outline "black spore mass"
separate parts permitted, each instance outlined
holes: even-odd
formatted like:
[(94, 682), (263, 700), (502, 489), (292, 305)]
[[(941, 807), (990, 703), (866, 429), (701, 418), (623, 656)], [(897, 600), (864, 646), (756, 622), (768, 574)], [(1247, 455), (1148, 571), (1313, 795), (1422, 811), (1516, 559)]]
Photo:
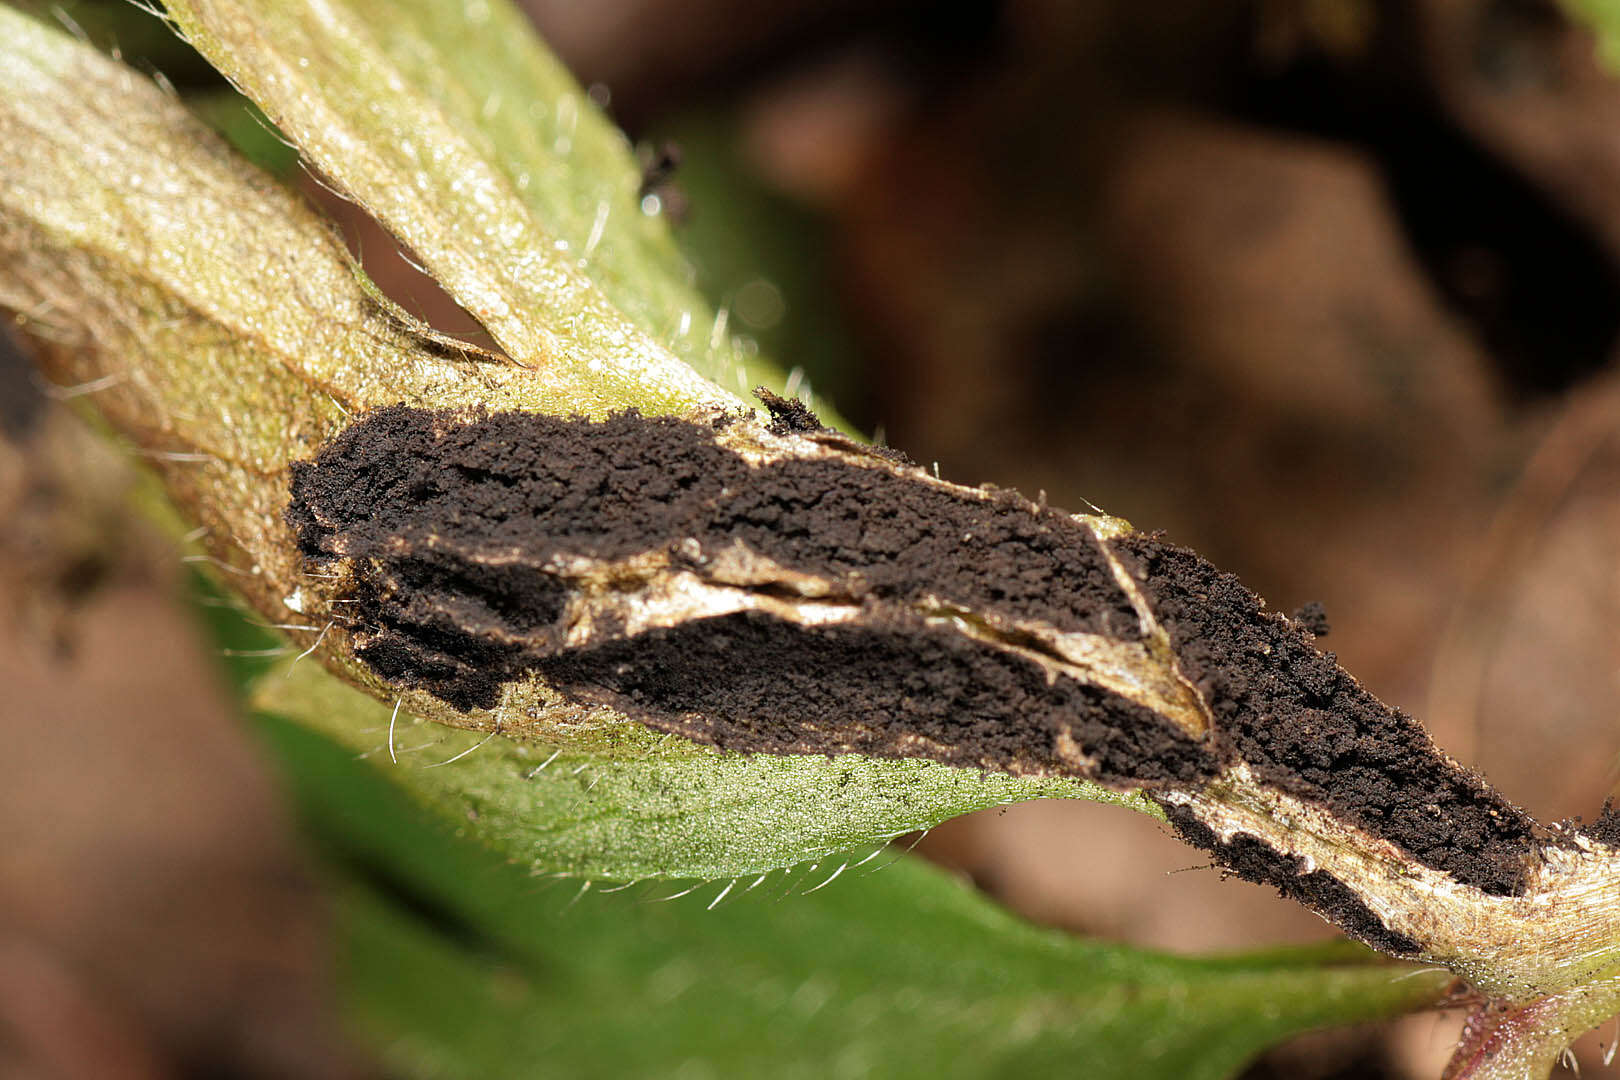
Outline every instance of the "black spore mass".
[(1407, 935), (1389, 929), (1343, 882), (1321, 869), (1305, 872), (1305, 863), (1300, 857), (1277, 851), (1256, 837), (1240, 834), (1225, 842), (1184, 807), (1166, 803), (1162, 807), (1181, 840), (1212, 853), (1224, 867), (1243, 880), (1275, 887), (1281, 895), (1314, 908), (1356, 938), (1375, 949), (1398, 957), (1420, 954), (1422, 945)]
[[(733, 749), (779, 753), (850, 751), (1091, 778), (1122, 785), (1197, 787), (1239, 761), (1270, 786), (1316, 803), (1460, 881), (1496, 895), (1522, 892), (1535, 842), (1533, 820), (1437, 750), (1417, 722), (1380, 702), (1313, 645), (1309, 631), (1191, 552), (1137, 533), (1105, 541), (1073, 517), (1004, 491), (960, 489), (838, 441), (809, 412), (777, 400), (772, 410), (783, 443), (750, 460), (726, 444), (736, 417), (718, 424), (622, 412), (604, 420), (387, 407), (361, 418), (293, 472), (286, 516), (304, 556), (316, 566), (346, 561), (344, 615), (355, 654), (389, 684), (425, 689), (461, 710), (496, 708), (506, 684), (534, 672), (575, 701), (608, 703), (652, 727)], [(1177, 668), (1210, 709), (1211, 731), (1199, 739), (1145, 706), (1043, 664), (1040, 642), (986, 626), (1032, 625), (1135, 644), (1145, 633), (1109, 556), (1132, 578), (1168, 637)], [(656, 620), (632, 635), (611, 606), (565, 638), (585, 591), (572, 566), (582, 559), (632, 590), (646, 587), (646, 573), (692, 577), (720, 589), (778, 588), (776, 577), (744, 586), (715, 570), (737, 548), (820, 583), (831, 610), (791, 588), (748, 610)], [(1404, 948), (1352, 909), (1339, 884), (1288, 861), (1202, 835), (1188, 818), (1176, 827), (1242, 874), (1289, 889), (1392, 952)]]
[(1243, 760), (1262, 780), (1292, 794), (1324, 804), (1338, 816), (1404, 848), (1420, 861), (1491, 894), (1507, 895), (1522, 891), (1535, 841), (1533, 820), (1490, 788), (1480, 777), (1445, 758), (1416, 720), (1378, 700), (1310, 642), (1303, 631), (1282, 615), (1265, 610), (1263, 602), (1234, 576), (1222, 572), (1189, 550), (1135, 533), (1110, 542), (1111, 549), (1134, 574), (1170, 638), (1181, 670), (1200, 692), (1213, 712), (1217, 753), (1225, 760)]
[[(751, 612), (697, 620), (542, 659), (537, 667), (552, 684), (615, 705), (650, 725), (727, 748), (778, 753), (857, 752), (875, 756), (926, 757), (952, 764), (1087, 775), (1105, 781), (1189, 782), (1209, 779), (1215, 764), (1206, 751), (1161, 716), (1107, 691), (1060, 676), (1051, 678), (1031, 660), (1001, 651), (910, 615), (888, 614), (857, 625), (803, 626)], [(1065, 733), (1090, 760), (1085, 766), (1058, 751)]]
[[(928, 598), (969, 611), (1045, 621), (1058, 629), (1130, 639), (1140, 635), (1138, 619), (1091, 532), (1060, 511), (1037, 507), (1011, 493), (978, 494), (925, 481), (920, 472), (825, 452), (753, 464), (718, 442), (712, 426), (625, 411), (600, 422), (522, 413), (464, 414), (399, 406), (374, 411), (338, 436), (312, 461), (294, 465), (287, 517), (304, 556), (315, 563), (354, 559), (361, 582), (355, 618), (365, 626), (361, 658), (386, 657), (388, 678), (426, 687), (461, 708), (491, 707), (509, 667), (499, 658), (552, 650), (568, 586), (546, 570), (552, 556), (572, 554), (613, 561), (646, 552), (718, 552), (738, 542), (788, 569), (827, 578), (851, 599), (914, 604)], [(494, 662), (495, 679), (474, 674)]]

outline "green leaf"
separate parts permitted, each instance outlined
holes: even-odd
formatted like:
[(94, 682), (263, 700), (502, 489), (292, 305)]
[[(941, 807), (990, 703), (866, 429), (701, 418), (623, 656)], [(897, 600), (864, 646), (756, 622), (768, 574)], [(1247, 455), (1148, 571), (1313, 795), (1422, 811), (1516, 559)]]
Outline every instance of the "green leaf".
[(299, 154), (273, 127), (258, 108), (233, 90), (223, 88), (217, 91), (188, 94), (185, 99), (188, 107), (215, 130), (236, 150), (257, 166), (277, 178), (289, 183), (299, 169)]
[[(520, 13), (494, 1), (468, 6), (426, 2), (383, 5), (205, 0), (168, 4), (168, 11), (191, 42), (255, 102), (325, 175), (388, 228), (515, 361), (570, 384), (578, 410), (594, 413), (633, 402), (648, 411), (670, 411), (701, 403), (736, 405), (742, 386), (729, 340), (711, 331), (695, 293), (676, 288), (674, 248), (659, 222), (642, 221), (634, 163), (624, 142), (562, 69), (539, 48)], [(726, 394), (699, 374), (726, 379), (734, 393)], [(677, 344), (694, 367), (673, 361)]]
[(1570, 11), (1589, 22), (1597, 35), (1600, 55), (1611, 70), (1620, 71), (1620, 0), (1564, 0), (1565, 5)]
[(298, 726), (267, 718), (262, 725), (328, 855), (341, 869), (340, 913), (351, 1011), (394, 1074), (407, 1077), (856, 1075), (941, 1077), (1073, 1074), (1097, 1079), (1226, 1077), (1264, 1047), (1297, 1031), (1394, 1015), (1435, 1003), (1450, 976), (1381, 962), (1355, 946), (1332, 946), (1189, 959), (1093, 942), (1030, 927), (920, 860), (883, 858), (812, 892), (827, 872), (773, 875), (753, 889), (716, 883), (665, 903), (675, 886), (605, 895), (567, 883), (546, 884), (448, 835), (344, 749)]
[(259, 686), (256, 705), (333, 737), (385, 773), (429, 811), (534, 872), (549, 872), (608, 882), (661, 878), (734, 879), (813, 860), (828, 862), (828, 870), (860, 858), (872, 845), (973, 810), (1037, 797), (1096, 798), (1162, 817), (1159, 807), (1135, 795), (1122, 795), (1079, 780), (1043, 780), (948, 767), (929, 761), (876, 760), (859, 756), (747, 755), (694, 747), (678, 739), (637, 740), (630, 753), (571, 751), (416, 722), (306, 665), (268, 676)]

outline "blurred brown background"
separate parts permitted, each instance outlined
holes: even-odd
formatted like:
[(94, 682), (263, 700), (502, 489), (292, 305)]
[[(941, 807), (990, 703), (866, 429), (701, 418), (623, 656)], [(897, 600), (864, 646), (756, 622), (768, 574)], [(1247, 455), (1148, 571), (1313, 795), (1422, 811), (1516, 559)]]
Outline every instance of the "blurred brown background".
[[(954, 480), (1046, 491), (1057, 506), (1095, 504), (1196, 548), (1286, 610), (1321, 600), (1333, 625), (1325, 643), (1374, 693), (1421, 716), (1443, 746), (1542, 819), (1594, 814), (1620, 778), (1620, 376), (1613, 374), (1620, 318), (1620, 82), (1598, 69), (1591, 39), (1552, 4), (1515, 0), (912, 3), (785, 0), (530, 0), (542, 32), (649, 153), (675, 145), (684, 164), (659, 191), (706, 285), (742, 329), (868, 429)], [(190, 626), (159, 599), (173, 585), (155, 541), (43, 543), (61, 506), (83, 516), (79, 466), (43, 452), (58, 416), (15, 379), (0, 385), (10, 458), (0, 458), (4, 611), (21, 613), (4, 650), (7, 719), (102, 725), (93, 759), (40, 747), (27, 776), (87, 795), (40, 840), (29, 874), (74, 883), (73, 896), (6, 919), (14, 950), (64, 987), (55, 1014), (7, 1006), (0, 1045), (15, 1061), (57, 1061), (37, 1076), (116, 1075), (65, 1068), (61, 1024), (144, 1047), (127, 1076), (283, 1074), (266, 1052), (310, 1046), (303, 1076), (349, 1072), (322, 1024), (319, 913), (250, 752), (232, 742)], [(1322, 938), (1331, 928), (1257, 887), (1225, 881), (1148, 820), (1094, 806), (1039, 802), (950, 823), (920, 845), (1033, 919), (1139, 943), (1194, 949)], [(1279, 1051), (1255, 1076), (1437, 1076), (1447, 1031), (1420, 1017), (1386, 1041), (1351, 1037)], [(157, 963), (107, 971), (121, 921), (184, 943), (201, 913), (218, 922), (205, 956), (175, 956), (177, 986), (220, 985), (201, 1016), (178, 1007)], [(166, 792), (163, 811), (110, 832), (93, 796), (121, 785)], [(173, 728), (161, 761), (117, 742), (135, 724)], [(11, 834), (35, 804), (19, 788), (0, 817)], [(133, 862), (169, 876), (119, 872)]]

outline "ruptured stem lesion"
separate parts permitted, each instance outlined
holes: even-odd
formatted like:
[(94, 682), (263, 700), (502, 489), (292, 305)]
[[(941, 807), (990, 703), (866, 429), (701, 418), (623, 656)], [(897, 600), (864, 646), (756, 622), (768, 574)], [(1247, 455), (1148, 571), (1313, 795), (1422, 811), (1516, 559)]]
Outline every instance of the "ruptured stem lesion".
[[(1239, 766), (1198, 793), (1169, 792), (1160, 796), (1184, 831), (1205, 828), (1217, 843), (1229, 844), (1237, 837), (1251, 837), (1313, 872), (1329, 874), (1377, 921), (1375, 930), (1359, 933), (1344, 909), (1325, 912), (1375, 948), (1447, 966), (1494, 999), (1521, 1003), (1588, 984), (1620, 965), (1620, 908), (1620, 850), (1573, 831), (1560, 831), (1533, 851), (1522, 892), (1495, 896), (1415, 861), (1396, 844), (1339, 819), (1324, 808), (1260, 784), (1246, 768)], [(1258, 872), (1257, 863), (1234, 867), (1241, 872)]]
[[(949, 485), (894, 457), (874, 455), (808, 422), (787, 429), (742, 415), (682, 419), (623, 413), (604, 420), (399, 408), (371, 412), (295, 470), (286, 517), (307, 560), (334, 581), (352, 652), (395, 689), (426, 691), (464, 716), (490, 709), (508, 685), (536, 680), (570, 700), (617, 709), (652, 727), (755, 753), (849, 752), (916, 755), (1010, 771), (1066, 775), (1155, 792), (1187, 824), (1182, 833), (1223, 857), (1235, 834), (1250, 835), (1319, 876), (1384, 878), (1346, 929), (1391, 951), (1398, 940), (1437, 941), (1440, 930), (1420, 923), (1433, 893), (1453, 923), (1467, 911), (1500, 910), (1577, 872), (1597, 876), (1607, 844), (1545, 828), (1437, 750), (1417, 722), (1380, 702), (1315, 647), (1313, 635), (1194, 554), (1099, 515), (1070, 515), (1000, 490)], [(1510, 993), (1547, 977), (1491, 958), (1467, 974)], [(1314, 904), (1343, 923), (1349, 906)], [(1422, 952), (1460, 957), (1449, 944)], [(1252, 857), (1233, 870), (1259, 873)]]
[(1310, 626), (1271, 611), (1249, 589), (1192, 553), (1101, 515), (1071, 515), (1005, 491), (949, 485), (892, 454), (871, 454), (804, 415), (766, 424), (745, 413), (649, 418), (628, 411), (601, 420), (399, 407), (369, 413), (294, 470), (286, 520), (343, 626), (341, 647), (391, 694), (431, 698), (453, 723), (488, 728), (487, 711), (518, 696), (600, 711), (699, 743), (754, 753), (919, 757), (1018, 774), (1075, 778), (1149, 795), (1180, 835), (1238, 876), (1272, 885), (1375, 949), (1452, 969), (1483, 996), (1469, 1076), (1534, 1057), (1570, 1030), (1620, 1005), (1611, 974), (1620, 963), (1620, 848), (1572, 828), (1545, 828), (1438, 750), (1415, 720), (1377, 700), (1315, 645)]

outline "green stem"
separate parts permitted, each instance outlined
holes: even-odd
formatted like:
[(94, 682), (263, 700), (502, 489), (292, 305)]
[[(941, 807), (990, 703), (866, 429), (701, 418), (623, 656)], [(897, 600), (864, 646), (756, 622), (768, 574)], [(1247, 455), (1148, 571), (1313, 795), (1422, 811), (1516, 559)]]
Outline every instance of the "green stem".
[(1578, 1037), (1620, 1013), (1620, 968), (1582, 986), (1517, 1006), (1498, 1001), (1487, 1002), (1470, 1015), (1458, 1047), (1443, 1076), (1443, 1080), (1544, 1080)]

